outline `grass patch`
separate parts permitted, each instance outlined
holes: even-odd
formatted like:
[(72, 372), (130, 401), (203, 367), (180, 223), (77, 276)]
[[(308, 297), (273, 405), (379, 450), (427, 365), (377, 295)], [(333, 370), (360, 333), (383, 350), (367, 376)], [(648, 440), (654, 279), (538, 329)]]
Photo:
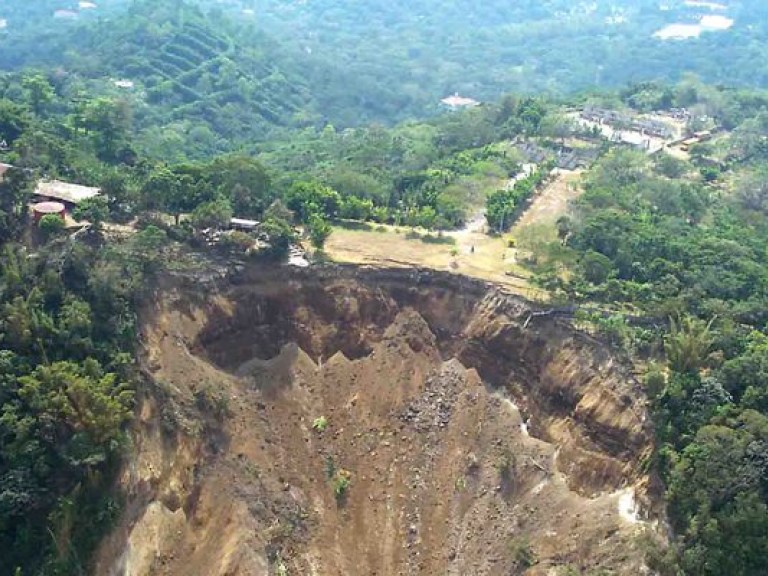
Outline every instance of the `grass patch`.
[(351, 473), (343, 468), (336, 471), (336, 472), (331, 482), (336, 500), (340, 503), (344, 502), (351, 484)]
[[(369, 232), (336, 228), (324, 247), (333, 261), (369, 265), (390, 265), (424, 267), (440, 270), (454, 270), (467, 276), (498, 282), (527, 298), (546, 298), (545, 292), (529, 283), (531, 273), (510, 259), (504, 240), (490, 238), (482, 234), (445, 234), (450, 239), (440, 243), (422, 241), (422, 234), (416, 235), (410, 234), (412, 239), (406, 239), (409, 228), (399, 228), (399, 235), (394, 227), (387, 227), (387, 233)], [(514, 274), (506, 275), (511, 270)]]
[(513, 538), (509, 544), (509, 549), (515, 564), (518, 569), (525, 570), (535, 565), (539, 561), (532, 549), (530, 544), (527, 539), (523, 537)]
[(328, 420), (325, 416), (321, 416), (314, 419), (312, 426), (313, 429), (318, 432), (324, 432), (327, 428), (329, 424)]

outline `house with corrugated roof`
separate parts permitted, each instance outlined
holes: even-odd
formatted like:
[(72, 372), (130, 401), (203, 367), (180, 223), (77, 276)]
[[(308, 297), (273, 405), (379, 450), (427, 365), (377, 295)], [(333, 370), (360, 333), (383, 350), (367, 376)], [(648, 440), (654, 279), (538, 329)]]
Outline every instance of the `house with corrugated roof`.
[(75, 206), (86, 200), (99, 196), (101, 192), (99, 188), (91, 187), (68, 183), (56, 180), (41, 180), (38, 184), (33, 194), (38, 197), (41, 201), (59, 201), (64, 203), (70, 208)]

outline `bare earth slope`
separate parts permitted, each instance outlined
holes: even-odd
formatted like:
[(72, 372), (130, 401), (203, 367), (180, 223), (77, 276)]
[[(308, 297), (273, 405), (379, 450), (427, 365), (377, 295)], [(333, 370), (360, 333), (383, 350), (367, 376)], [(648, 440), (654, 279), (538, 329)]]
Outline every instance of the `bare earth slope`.
[[(650, 450), (643, 400), (633, 379), (595, 342), (548, 317), (530, 318), (529, 305), (479, 283), (453, 275), (415, 271), (328, 267), (309, 270), (251, 268), (216, 286), (177, 278), (160, 292), (157, 303), (144, 314), (147, 382), (135, 431), (135, 453), (120, 480), (128, 494), (127, 511), (100, 551), (95, 573), (137, 575), (458, 575), (557, 574), (560, 568), (606, 568), (617, 574), (637, 574), (643, 564), (632, 537), (645, 525), (634, 516), (634, 493), (642, 501), (647, 480), (642, 469)], [(334, 494), (333, 481), (348, 472), (351, 482), (342, 497)], [(313, 430), (313, 421), (322, 416), (328, 421), (325, 431)], [(534, 554), (537, 562), (525, 572), (527, 551)]]

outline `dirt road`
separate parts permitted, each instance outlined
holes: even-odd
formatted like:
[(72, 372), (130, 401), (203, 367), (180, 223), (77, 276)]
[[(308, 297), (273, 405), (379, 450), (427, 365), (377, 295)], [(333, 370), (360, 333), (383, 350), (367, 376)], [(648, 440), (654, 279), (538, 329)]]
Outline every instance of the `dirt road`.
[(554, 224), (560, 216), (567, 213), (569, 202), (578, 198), (581, 192), (578, 186), (578, 182), (583, 170), (569, 171), (560, 169), (555, 179), (542, 190), (534, 199), (531, 205), (512, 228), (513, 237), (520, 229), (533, 224)]

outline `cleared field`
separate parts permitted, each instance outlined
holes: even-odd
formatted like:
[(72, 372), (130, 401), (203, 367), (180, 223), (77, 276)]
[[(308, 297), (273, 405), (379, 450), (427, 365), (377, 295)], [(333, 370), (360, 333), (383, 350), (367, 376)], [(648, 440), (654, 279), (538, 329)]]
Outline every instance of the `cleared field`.
[[(381, 266), (400, 267), (424, 267), (453, 272), (490, 281), (504, 286), (507, 290), (531, 299), (545, 299), (546, 294), (528, 282), (530, 275), (526, 270), (513, 264), (513, 250), (508, 248), (505, 239), (486, 235), (482, 226), (470, 226), (466, 229), (445, 234), (445, 243), (428, 242), (408, 236), (409, 229), (389, 227), (371, 230), (336, 228), (326, 244), (325, 251), (333, 261)], [(451, 245), (449, 238), (453, 238), (455, 243)]]
[(484, 213), (478, 213), (464, 229), (445, 233), (440, 240), (433, 233), (430, 241), (415, 237), (410, 229), (389, 226), (369, 227), (336, 227), (326, 244), (325, 252), (334, 261), (378, 266), (401, 267), (423, 267), (452, 272), (497, 283), (512, 292), (533, 300), (547, 300), (547, 293), (530, 284), (531, 272), (518, 263), (518, 249), (508, 247), (508, 238), (523, 238), (534, 225), (539, 236), (544, 227), (548, 241), (556, 240), (555, 221), (567, 211), (569, 202), (581, 194), (578, 184), (582, 171), (563, 171), (534, 199), (529, 209), (524, 213), (508, 235), (491, 237), (486, 232)]
[[(510, 232), (515, 244), (510, 256), (513, 263), (523, 262), (540, 270), (546, 269), (560, 258), (560, 244), (556, 223), (558, 218), (569, 213), (569, 204), (581, 194), (579, 182), (582, 170), (576, 171), (561, 171), (533, 200), (532, 204), (516, 223)], [(558, 275), (565, 280), (568, 276), (567, 268), (560, 262)]]

